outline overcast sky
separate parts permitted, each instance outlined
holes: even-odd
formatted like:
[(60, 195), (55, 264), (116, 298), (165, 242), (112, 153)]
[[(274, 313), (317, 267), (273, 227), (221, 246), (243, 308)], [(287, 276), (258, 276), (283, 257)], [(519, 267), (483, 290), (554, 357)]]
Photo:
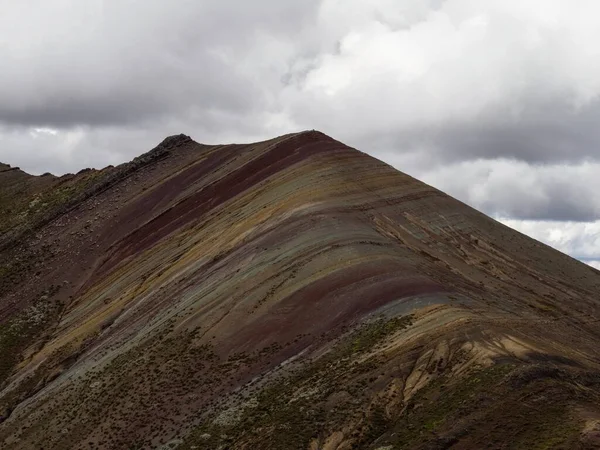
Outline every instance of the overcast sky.
[(600, 2), (593, 0), (225, 0), (0, 0), (0, 160), (34, 173), (62, 173), (123, 162), (155, 146), (164, 136), (182, 132), (205, 144), (253, 141), (304, 129), (317, 129), (379, 158), (443, 190), (497, 218), (580, 259), (600, 267)]

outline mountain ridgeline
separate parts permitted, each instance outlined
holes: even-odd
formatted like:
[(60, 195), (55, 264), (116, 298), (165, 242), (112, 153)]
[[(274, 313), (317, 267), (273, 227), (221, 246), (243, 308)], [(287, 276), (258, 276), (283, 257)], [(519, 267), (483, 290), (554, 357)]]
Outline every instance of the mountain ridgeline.
[(600, 447), (600, 272), (519, 233), (435, 189), (321, 133), (308, 131), (248, 145), (202, 145), (183, 135), (169, 137), (151, 151), (123, 165), (62, 176), (33, 176), (7, 165), (0, 165), (0, 449), (297, 449), (301, 450), (494, 449), (591, 449)]

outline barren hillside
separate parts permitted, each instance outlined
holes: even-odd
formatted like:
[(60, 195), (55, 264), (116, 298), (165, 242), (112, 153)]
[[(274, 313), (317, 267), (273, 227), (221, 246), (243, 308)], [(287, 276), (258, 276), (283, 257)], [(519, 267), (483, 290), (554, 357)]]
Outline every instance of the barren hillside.
[(600, 439), (600, 272), (506, 227), (441, 192), (319, 132), (308, 131), (254, 144), (206, 146), (183, 135), (169, 137), (153, 150), (124, 165), (63, 176), (34, 176), (0, 164), (0, 441), (5, 449), (121, 449), (154, 448), (203, 449), (496, 449), (599, 448)]

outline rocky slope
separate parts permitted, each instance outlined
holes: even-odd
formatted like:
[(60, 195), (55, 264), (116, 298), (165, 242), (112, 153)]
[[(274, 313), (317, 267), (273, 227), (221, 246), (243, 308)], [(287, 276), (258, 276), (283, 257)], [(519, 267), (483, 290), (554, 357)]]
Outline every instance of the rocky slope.
[(182, 135), (169, 137), (153, 150), (122, 166), (83, 171), (76, 175), (34, 177), (2, 164), (0, 171), (0, 448), (39, 448), (317, 449), (330, 450), (363, 449), (597, 448), (600, 443), (600, 272), (502, 225), (433, 188), (318, 132), (310, 131), (249, 145), (206, 146)]

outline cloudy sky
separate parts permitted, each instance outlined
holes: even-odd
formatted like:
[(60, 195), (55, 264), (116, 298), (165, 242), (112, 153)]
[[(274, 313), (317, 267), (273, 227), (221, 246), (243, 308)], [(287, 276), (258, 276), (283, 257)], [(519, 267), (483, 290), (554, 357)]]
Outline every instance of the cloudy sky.
[(317, 129), (379, 158), (447, 192), (518, 229), (600, 268), (600, 2), (593, 0), (253, 0), (0, 0), (0, 160), (37, 174), (48, 171), (58, 174), (123, 162), (153, 147), (167, 135), (182, 132), (205, 144), (252, 141), (303, 129)]

